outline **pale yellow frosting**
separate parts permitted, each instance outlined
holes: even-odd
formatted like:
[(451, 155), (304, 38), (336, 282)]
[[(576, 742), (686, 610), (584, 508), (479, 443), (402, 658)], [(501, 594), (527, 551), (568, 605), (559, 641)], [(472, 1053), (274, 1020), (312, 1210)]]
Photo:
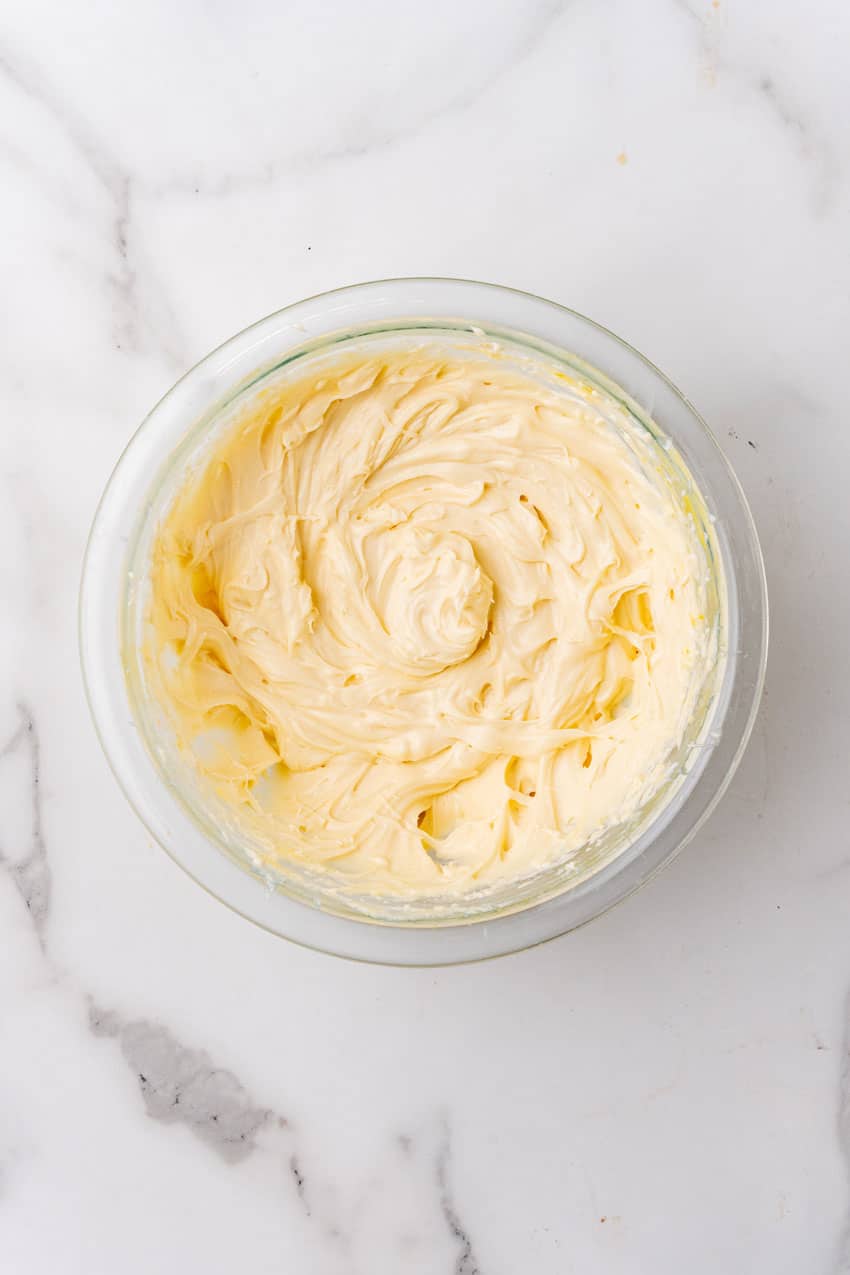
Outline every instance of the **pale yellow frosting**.
[(449, 894), (521, 875), (578, 851), (606, 828), (633, 817), (665, 780), (713, 661), (706, 597), (710, 568), (702, 535), (656, 441), (602, 392), (566, 378), (538, 377), (482, 350), (463, 354), (427, 346), (342, 357), (334, 364), (256, 395), (179, 492), (158, 534), (152, 564), (150, 613), (157, 678), (185, 745), (228, 804), (263, 830), (267, 859), (325, 866), (372, 893)]

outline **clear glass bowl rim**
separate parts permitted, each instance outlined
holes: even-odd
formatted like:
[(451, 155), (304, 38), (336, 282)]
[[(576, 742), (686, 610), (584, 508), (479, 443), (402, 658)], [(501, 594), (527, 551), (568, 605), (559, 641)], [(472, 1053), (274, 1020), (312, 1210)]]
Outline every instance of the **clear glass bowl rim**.
[[(86, 695), (100, 742), (121, 789), (154, 840), (202, 887), (233, 910), (273, 933), (314, 949), (357, 960), (400, 965), (437, 965), (475, 961), (534, 946), (582, 925), (634, 892), (674, 857), (703, 825), (728, 786), (752, 732), (764, 682), (768, 640), (768, 604), (764, 565), (753, 519), (739, 482), (708, 426), (674, 384), (636, 349), (598, 323), (565, 306), (516, 289), (463, 279), (406, 278), (371, 281), (321, 293), (278, 310), (237, 333), (196, 364), (161, 398), (136, 431), (113, 469), (96, 512), (84, 557), (79, 606), (80, 652)], [(472, 331), (489, 324), (570, 352), (628, 393), (681, 450), (723, 534), (724, 565), (735, 623), (730, 631), (729, 682), (720, 733), (696, 781), (677, 808), (675, 799), (624, 854), (576, 888), (515, 913), (434, 928), (339, 917), (267, 888), (213, 845), (166, 789), (136, 729), (121, 663), (119, 612), (126, 569), (126, 545), (153, 472), (207, 408), (271, 358), (317, 338), (333, 338), (342, 331), (381, 322), (401, 327), (416, 320), (446, 319)]]

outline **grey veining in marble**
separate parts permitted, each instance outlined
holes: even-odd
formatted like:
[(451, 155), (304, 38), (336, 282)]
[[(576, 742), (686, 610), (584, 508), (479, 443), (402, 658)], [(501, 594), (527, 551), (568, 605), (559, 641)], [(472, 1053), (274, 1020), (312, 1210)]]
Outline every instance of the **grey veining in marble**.
[(447, 1119), (442, 1120), (441, 1137), (436, 1160), (436, 1176), (442, 1214), (451, 1235), (457, 1242), (459, 1248), (455, 1266), (455, 1275), (482, 1275), (475, 1254), (471, 1238), (459, 1215), (454, 1199), (451, 1187), (452, 1148), (450, 1127)]
[[(105, 259), (101, 268), (105, 294), (109, 299), (114, 344), (118, 350), (141, 352), (151, 344), (174, 367), (181, 367), (186, 360), (179, 345), (174, 317), (155, 274), (144, 259), (137, 263), (133, 239), (133, 210), (134, 182), (130, 171), (97, 134), (89, 121), (58, 93), (46, 75), (28, 56), (0, 45), (0, 74), (22, 97), (47, 116), (51, 127), (66, 141), (84, 169), (105, 195), (110, 207)], [(43, 171), (27, 156), (18, 156), (40, 180)], [(58, 191), (60, 201), (67, 208), (73, 193), (66, 188)], [(146, 290), (144, 298), (139, 292), (139, 271), (144, 273)], [(154, 302), (152, 307), (147, 305), (152, 293)]]
[(21, 796), (22, 802), (29, 811), (29, 832), (23, 845), (4, 845), (0, 828), (0, 868), (4, 868), (13, 880), (24, 903), (43, 947), (46, 941), (45, 934), (51, 900), (51, 874), (42, 825), (39, 736), (33, 716), (27, 705), (19, 704), (18, 709), (20, 724), (0, 751), (0, 767), (8, 759), (23, 757), (26, 769), (25, 786)]
[[(268, 1109), (253, 1105), (242, 1084), (232, 1072), (216, 1067), (205, 1051), (184, 1048), (163, 1026), (143, 1020), (125, 1022), (115, 1011), (103, 1011), (92, 1005), (89, 1016), (90, 1026), (95, 1035), (115, 1038), (128, 1065), (136, 1075), (147, 1112), (153, 1118), (168, 1123), (182, 1123), (229, 1162), (239, 1161), (254, 1151), (258, 1133), (271, 1123), (286, 1129), (286, 1119)], [(299, 1183), (299, 1194), (303, 1194), (303, 1183)]]

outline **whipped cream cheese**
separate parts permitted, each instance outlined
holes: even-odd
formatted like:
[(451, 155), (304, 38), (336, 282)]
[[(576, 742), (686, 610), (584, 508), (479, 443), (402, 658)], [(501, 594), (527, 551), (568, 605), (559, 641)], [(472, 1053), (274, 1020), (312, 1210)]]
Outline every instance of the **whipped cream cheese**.
[(150, 676), (196, 766), (230, 808), (262, 828), (268, 863), (292, 860), (339, 874), (365, 892), (417, 895), (455, 893), (524, 875), (579, 851), (605, 829), (634, 817), (666, 779), (717, 655), (707, 590), (712, 570), (702, 530), (657, 441), (605, 393), (561, 374), (537, 375), (493, 353), (423, 347), (351, 354), (256, 394), (181, 487), (156, 537), (150, 577)]

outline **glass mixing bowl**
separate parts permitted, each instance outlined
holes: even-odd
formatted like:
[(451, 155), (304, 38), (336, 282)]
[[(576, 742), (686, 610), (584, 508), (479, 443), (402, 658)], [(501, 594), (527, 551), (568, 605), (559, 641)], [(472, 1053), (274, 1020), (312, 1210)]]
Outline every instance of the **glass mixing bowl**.
[[(715, 806), (735, 771), (752, 728), (764, 679), (767, 648), (767, 598), (763, 562), (753, 521), (736, 477), (704, 422), (671, 383), (634, 349), (582, 315), (537, 297), (501, 287), (460, 280), (400, 279), (355, 285), (297, 303), (271, 315), (234, 337), (199, 363), (160, 401), (133, 437), (110, 478), (92, 527), (84, 565), (80, 603), (80, 642), (85, 687), (100, 740), (121, 788), (151, 834), (192, 878), (231, 908), (269, 930), (307, 946), (356, 959), (410, 965), (472, 961), (532, 946), (574, 928), (602, 912), (643, 884), (691, 838)], [(520, 356), (546, 360), (604, 391), (656, 437), (697, 490), (696, 500), (713, 553), (722, 645), (711, 695), (686, 737), (677, 771), (632, 824), (619, 826), (588, 849), (579, 872), (556, 864), (482, 895), (424, 902), (348, 896), (324, 885), (322, 875), (290, 864), (272, 872), (253, 855), (249, 839), (227, 821), (179, 753), (170, 724), (157, 698), (149, 693), (140, 652), (145, 619), (147, 563), (156, 530), (187, 470), (231, 419), (235, 404), (290, 368), (364, 342), (427, 339), (450, 344), (492, 340)]]

